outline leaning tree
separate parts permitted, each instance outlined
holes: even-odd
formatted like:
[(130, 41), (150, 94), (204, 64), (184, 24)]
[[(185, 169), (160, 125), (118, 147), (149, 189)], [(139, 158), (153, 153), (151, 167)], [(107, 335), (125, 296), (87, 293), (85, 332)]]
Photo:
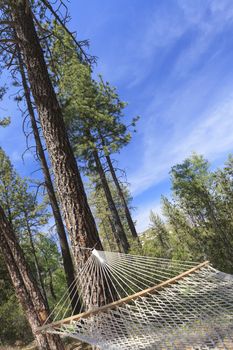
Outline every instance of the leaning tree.
[[(9, 44), (12, 52), (12, 46), (18, 44), (25, 65), (31, 90), (35, 103), (54, 174), (58, 195), (61, 203), (68, 232), (69, 232), (76, 265), (82, 266), (89, 255), (89, 251), (84, 249), (95, 247), (102, 250), (102, 247), (94, 219), (88, 204), (82, 181), (71, 146), (66, 132), (61, 109), (56, 96), (49, 74), (38, 34), (36, 28), (38, 22), (34, 8), (36, 2), (25, 0), (20, 1), (6, 0), (2, 2), (1, 10), (2, 18), (1, 24), (2, 30), (6, 30), (2, 42)], [(48, 1), (43, 2), (50, 7)]]

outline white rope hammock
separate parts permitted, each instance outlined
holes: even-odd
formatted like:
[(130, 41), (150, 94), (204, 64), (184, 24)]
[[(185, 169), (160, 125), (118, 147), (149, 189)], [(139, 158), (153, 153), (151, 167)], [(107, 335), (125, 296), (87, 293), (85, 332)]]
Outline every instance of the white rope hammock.
[[(197, 350), (216, 349), (233, 349), (233, 277), (218, 271), (210, 266), (208, 262), (201, 263), (185, 262), (157, 258), (98, 251), (94, 249), (79, 275), (76, 282), (79, 292), (79, 297), (83, 308), (88, 299), (89, 309), (74, 316), (71, 310), (69, 291), (64, 295), (51, 314), (53, 322), (49, 324), (49, 320), (37, 331), (55, 333), (72, 337), (107, 350), (150, 349), (156, 350), (175, 349)], [(97, 306), (101, 298), (102, 306)]]

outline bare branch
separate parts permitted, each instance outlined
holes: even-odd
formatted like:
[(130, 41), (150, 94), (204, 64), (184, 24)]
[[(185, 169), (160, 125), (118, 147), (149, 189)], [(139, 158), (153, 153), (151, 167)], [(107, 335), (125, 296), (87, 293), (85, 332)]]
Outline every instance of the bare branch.
[(16, 23), (13, 21), (5, 20), (1, 20), (3, 21), (0, 21), (0, 25), (7, 25), (12, 26)]
[(12, 56), (9, 63), (7, 65), (7, 69), (9, 69), (12, 65), (14, 59), (16, 55), (17, 49), (15, 46), (14, 51), (12, 54)]
[(59, 16), (48, 1), (46, 0), (42, 0), (42, 2), (50, 11), (58, 22), (62, 27), (69, 35), (72, 39), (75, 44), (78, 48), (85, 59), (88, 63), (92, 63), (92, 59), (86, 53), (83, 49), (82, 46), (79, 41), (78, 42), (74, 35), (67, 27), (63, 22)]
[(13, 43), (17, 44), (19, 41), (15, 39), (10, 38), (8, 39), (0, 39), (0, 42), (3, 43)]

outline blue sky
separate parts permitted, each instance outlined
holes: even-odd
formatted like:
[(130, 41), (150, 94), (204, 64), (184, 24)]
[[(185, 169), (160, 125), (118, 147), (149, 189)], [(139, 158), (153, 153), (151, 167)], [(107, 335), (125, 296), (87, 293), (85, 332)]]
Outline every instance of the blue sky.
[[(233, 29), (233, 8), (231, 0), (194, 0), (146, 0), (70, 0), (69, 7), (72, 18), (70, 28), (77, 31), (79, 40), (90, 39), (90, 52), (98, 57), (98, 64), (95, 70), (95, 74), (101, 73), (104, 78), (117, 88), (121, 98), (129, 103), (126, 111), (126, 119), (137, 115), (141, 116), (138, 126), (138, 131), (134, 136), (133, 141), (117, 157), (120, 167), (125, 169), (134, 199), (133, 204), (136, 208), (134, 214), (139, 232), (149, 225), (149, 213), (151, 209), (159, 211), (161, 194), (170, 195), (169, 171), (171, 166), (181, 161), (194, 151), (202, 154), (212, 162), (214, 167), (222, 165), (228, 155), (233, 149)], [(30, 175), (34, 166), (31, 154), (27, 153), (24, 165), (21, 160), (21, 154), (26, 146), (21, 126), (22, 119), (11, 97), (0, 104), (0, 115), (12, 115), (12, 126), (0, 131), (0, 143), (9, 155), (17, 169), (23, 175)]]

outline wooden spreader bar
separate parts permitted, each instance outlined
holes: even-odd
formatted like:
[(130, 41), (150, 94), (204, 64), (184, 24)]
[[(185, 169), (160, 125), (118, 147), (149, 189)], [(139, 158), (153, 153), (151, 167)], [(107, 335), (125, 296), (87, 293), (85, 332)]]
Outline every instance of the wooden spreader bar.
[(77, 321), (81, 319), (96, 315), (103, 312), (107, 312), (109, 309), (113, 309), (122, 305), (128, 303), (133, 300), (143, 297), (149, 294), (153, 294), (168, 286), (173, 284), (202, 268), (207, 266), (209, 263), (209, 261), (206, 261), (174, 277), (159, 284), (141, 291), (111, 303), (105, 305), (101, 307), (66, 318), (49, 324), (47, 324), (37, 328), (37, 332), (41, 332), (47, 329), (55, 328), (60, 327), (64, 324), (68, 324), (73, 321)]

